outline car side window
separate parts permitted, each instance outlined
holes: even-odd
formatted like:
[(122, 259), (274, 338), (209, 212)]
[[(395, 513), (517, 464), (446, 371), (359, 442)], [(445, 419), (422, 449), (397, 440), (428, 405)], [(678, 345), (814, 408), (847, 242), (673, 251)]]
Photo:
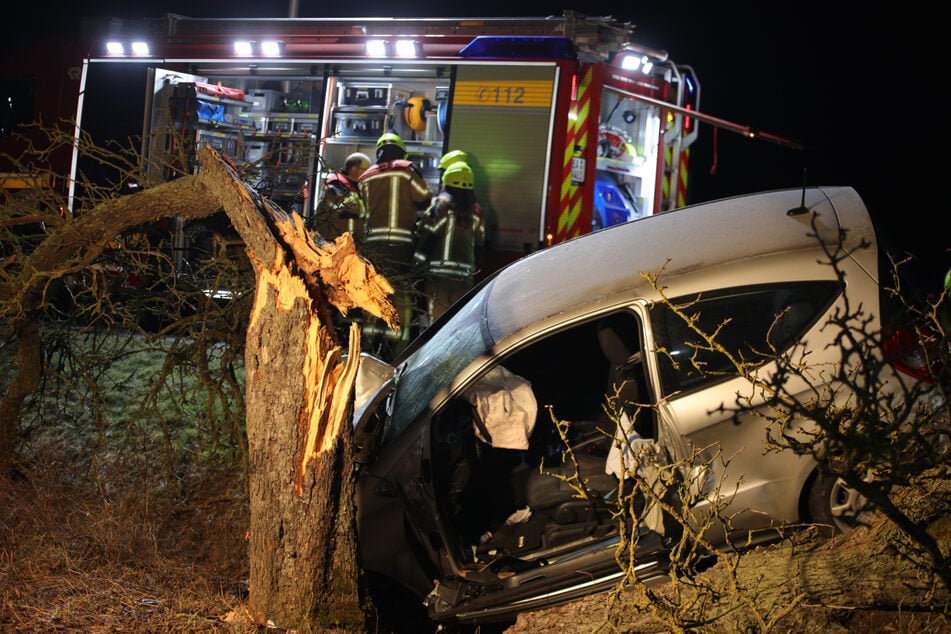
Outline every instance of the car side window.
[[(625, 310), (601, 316), (533, 341), (504, 358), (497, 359), (493, 369), (482, 376), (487, 376), (504, 367), (504, 371), (526, 381), (535, 400), (535, 419), (530, 431), (528, 461), (560, 453), (563, 447), (552, 418), (570, 422), (572, 441), (578, 437), (607, 438), (598, 429), (612, 429), (620, 412), (607, 412), (607, 405), (626, 412), (630, 418), (635, 419), (634, 410), (652, 401), (644, 374), (641, 351), (641, 328), (639, 320), (633, 312)], [(451, 415), (438, 414), (434, 426), (437, 436), (456, 434), (458, 413), (453, 403), (445, 408)], [(642, 429), (637, 430), (645, 437), (653, 437), (655, 432), (652, 411), (640, 415)]]
[(776, 355), (787, 349), (821, 317), (841, 291), (841, 284), (835, 281), (812, 281), (727, 289), (671, 299), (670, 304), (658, 303), (651, 308), (651, 320), (656, 347), (661, 350), (658, 362), (664, 396), (696, 389), (736, 376), (736, 368), (725, 354), (711, 347), (671, 306), (678, 307), (684, 315), (696, 318), (696, 326), (707, 335), (715, 335), (715, 345), (723, 348), (737, 359), (755, 366), (763, 365)]
[[(641, 321), (633, 311), (621, 310), (591, 318), (532, 341), (504, 357), (496, 358), (475, 383), (450, 399), (434, 415), (431, 428), (433, 478), (439, 499), (445, 502), (441, 511), (466, 544), (475, 544), (481, 558), (485, 549), (501, 547), (510, 553), (527, 552), (577, 539), (577, 529), (568, 529), (584, 516), (588, 531), (593, 530), (588, 512), (591, 502), (579, 500), (574, 490), (551, 473), (572, 476), (574, 467), (562, 465), (566, 441), (578, 462), (579, 475), (599, 500), (617, 490), (617, 473), (607, 469), (611, 462), (612, 437), (623, 409), (640, 437), (654, 440), (656, 426), (644, 375)], [(559, 519), (547, 530), (535, 530), (530, 538), (523, 530), (525, 519), (505, 528), (513, 513), (530, 507), (537, 528), (549, 523), (551, 515)], [(461, 560), (470, 560), (475, 553), (467, 548), (458, 553)], [(506, 541), (506, 533), (522, 530), (520, 539)], [(567, 424), (562, 437), (552, 417)]]

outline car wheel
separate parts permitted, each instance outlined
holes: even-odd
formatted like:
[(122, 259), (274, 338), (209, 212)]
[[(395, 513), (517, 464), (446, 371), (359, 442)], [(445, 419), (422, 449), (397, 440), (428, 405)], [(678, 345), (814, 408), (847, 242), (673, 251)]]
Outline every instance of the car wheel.
[(835, 534), (848, 532), (858, 524), (860, 515), (869, 509), (868, 500), (858, 492), (848, 486), (842, 478), (819, 474), (812, 480), (807, 499), (808, 505), (809, 519), (819, 527), (826, 535), (831, 536)]

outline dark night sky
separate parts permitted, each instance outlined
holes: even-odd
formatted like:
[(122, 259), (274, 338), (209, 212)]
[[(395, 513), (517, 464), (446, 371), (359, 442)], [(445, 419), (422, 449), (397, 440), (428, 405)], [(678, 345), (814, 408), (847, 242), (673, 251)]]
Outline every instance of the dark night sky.
[[(713, 116), (799, 140), (806, 148), (799, 152), (721, 130), (715, 140), (711, 126), (704, 126), (692, 156), (692, 200), (697, 201), (802, 184), (804, 168), (807, 184), (852, 185), (862, 195), (876, 223), (880, 243), (894, 251), (908, 251), (920, 259), (929, 282), (939, 280), (951, 262), (942, 215), (949, 206), (943, 198), (948, 160), (943, 153), (948, 127), (938, 102), (939, 73), (947, 58), (939, 42), (937, 17), (912, 3), (874, 7), (867, 2), (856, 12), (831, 7), (841, 3), (805, 1), (797, 3), (719, 3), (698, 1), (635, 3), (601, 0), (563, 6), (531, 0), (503, 3), (498, 0), (481, 2), (329, 3), (322, 0), (298, 0), (295, 11), (299, 17), (430, 17), (559, 15), (567, 7), (592, 15), (607, 15), (636, 24), (635, 39), (640, 43), (669, 52), (673, 61), (694, 67), (701, 85), (701, 110)], [(169, 12), (198, 17), (287, 17), (293, 5), (284, 0), (209, 2), (154, 0), (138, 6), (134, 1), (96, 0), (66, 3), (61, 8), (39, 3), (16, 3), (13, 17), (2, 24), (4, 47), (11, 47), (37, 31), (77, 29), (78, 17), (159, 17)]]

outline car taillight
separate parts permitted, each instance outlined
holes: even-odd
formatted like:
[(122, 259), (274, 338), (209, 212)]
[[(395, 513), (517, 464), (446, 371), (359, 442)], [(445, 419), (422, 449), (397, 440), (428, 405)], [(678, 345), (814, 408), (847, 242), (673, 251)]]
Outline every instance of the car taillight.
[(899, 371), (917, 380), (933, 382), (933, 376), (928, 364), (926, 353), (916, 332), (913, 327), (905, 327), (890, 332), (886, 332), (883, 338), (885, 357), (889, 364)]

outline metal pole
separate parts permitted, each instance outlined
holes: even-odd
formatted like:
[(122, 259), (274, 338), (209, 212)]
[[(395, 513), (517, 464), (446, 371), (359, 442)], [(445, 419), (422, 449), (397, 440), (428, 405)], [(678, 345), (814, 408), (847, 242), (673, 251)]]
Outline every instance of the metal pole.
[(75, 210), (76, 180), (77, 176), (82, 125), (82, 118), (87, 78), (89, 67), (89, 59), (84, 59), (81, 72), (79, 92), (77, 104), (76, 121), (73, 137), (73, 144), (70, 170), (67, 187), (67, 209), (71, 212)]
[(642, 95), (631, 93), (625, 93), (626, 97), (643, 102), (687, 116), (692, 117), (700, 121), (741, 134), (749, 138), (761, 139), (796, 150), (802, 150), (803, 146), (797, 141), (740, 124), (735, 123), (694, 110), (689, 110), (682, 107), (673, 105), (667, 102)]

